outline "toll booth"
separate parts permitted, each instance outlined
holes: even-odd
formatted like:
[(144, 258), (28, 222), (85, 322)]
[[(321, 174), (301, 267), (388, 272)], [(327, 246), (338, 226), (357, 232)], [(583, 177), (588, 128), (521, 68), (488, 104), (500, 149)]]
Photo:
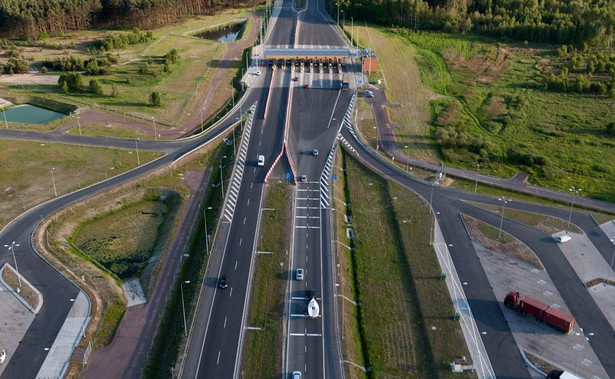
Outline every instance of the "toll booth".
[(369, 49), (362, 50), (362, 72), (367, 73), (374, 73), (378, 72), (378, 61), (377, 57), (373, 51)]

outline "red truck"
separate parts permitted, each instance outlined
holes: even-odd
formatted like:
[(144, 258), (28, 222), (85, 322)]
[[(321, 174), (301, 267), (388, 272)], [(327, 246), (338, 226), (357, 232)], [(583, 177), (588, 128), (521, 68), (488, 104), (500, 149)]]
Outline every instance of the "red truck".
[(537, 319), (565, 333), (571, 332), (574, 328), (575, 320), (573, 316), (569, 315), (541, 302), (526, 296), (519, 299), (519, 292), (513, 291), (506, 295), (504, 302), (504, 305), (510, 308), (515, 309), (524, 314), (531, 314)]

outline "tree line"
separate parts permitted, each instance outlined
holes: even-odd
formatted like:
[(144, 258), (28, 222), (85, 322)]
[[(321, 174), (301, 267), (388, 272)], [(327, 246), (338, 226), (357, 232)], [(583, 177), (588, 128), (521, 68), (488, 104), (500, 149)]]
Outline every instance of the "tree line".
[(189, 16), (209, 14), (224, 8), (231, 8), (243, 6), (250, 7), (258, 4), (261, 0), (107, 0), (1, 0), (0, 5), (0, 35), (34, 40), (51, 34), (55, 34), (70, 30), (87, 29), (98, 26), (133, 28), (131, 27), (150, 28), (165, 26), (179, 21)]
[(473, 31), (498, 37), (504, 36), (523, 41), (548, 42), (562, 44), (580, 44), (584, 42), (594, 45), (610, 45), (615, 35), (615, 2), (611, 0), (578, 0), (572, 1), (554, 0), (367, 0), (328, 0), (330, 14), (337, 14), (336, 3), (347, 19), (352, 16), (356, 22), (360, 20), (391, 26), (459, 32)]

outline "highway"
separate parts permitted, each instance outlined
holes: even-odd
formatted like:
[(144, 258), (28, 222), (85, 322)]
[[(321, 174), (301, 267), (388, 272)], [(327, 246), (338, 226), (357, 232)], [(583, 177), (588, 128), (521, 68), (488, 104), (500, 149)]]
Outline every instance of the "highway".
[[(300, 369), (306, 377), (343, 377), (336, 329), (334, 248), (331, 233), (331, 205), (327, 204), (330, 176), (325, 174), (333, 171), (330, 153), (339, 131), (356, 151), (359, 158), (376, 172), (396, 181), (427, 199), (433, 199), (432, 206), (447, 243), (451, 245), (452, 258), (461, 280), (468, 283), (464, 289), (497, 377), (508, 378), (530, 378), (498, 304), (472, 245), (465, 232), (459, 214), (464, 213), (493, 225), (499, 226), (499, 217), (460, 201), (465, 200), (497, 204), (497, 199), (432, 185), (408, 176), (362, 144), (350, 130), (341, 125), (353, 92), (339, 90), (339, 70), (312, 66), (296, 71), (294, 67), (266, 68), (242, 100), (242, 110), (256, 103), (256, 110), (250, 129), (244, 135), (232, 177), (226, 186), (226, 195), (208, 273), (203, 282), (194, 327), (191, 331), (182, 376), (192, 378), (234, 378), (240, 375), (243, 334), (248, 309), (265, 178), (285, 144), (298, 179), (304, 174), (308, 180), (296, 184), (284, 348), (284, 375)], [(138, 141), (140, 149), (164, 152), (164, 156), (128, 172), (37, 206), (16, 218), (0, 232), (0, 245), (17, 241), (21, 246), (15, 250), (21, 273), (41, 291), (46, 302), (4, 372), (5, 377), (34, 377), (47, 354), (44, 348), (51, 346), (79, 290), (37, 255), (31, 245), (31, 235), (40, 220), (69, 205), (137, 178), (170, 164), (185, 154), (211, 141), (227, 131), (239, 114), (239, 105), (225, 120), (196, 138), (168, 142)], [(590, 326), (595, 335), (589, 341), (609, 375), (615, 378), (615, 357), (609, 352), (615, 344), (615, 333), (560, 251), (548, 235), (506, 219), (502, 229), (522, 240), (537, 253), (579, 324)], [(347, 45), (324, 12), (322, 1), (307, 1), (307, 8), (298, 13), (292, 9), (292, 1), (284, 0), (278, 20), (266, 44), (274, 46), (310, 45), (324, 48)], [(35, 133), (0, 129), (0, 137), (132, 149), (136, 140)], [(613, 251), (608, 238), (586, 214), (574, 211), (571, 221), (581, 227), (606, 259)], [(568, 218), (568, 210), (513, 201), (508, 207)], [(314, 289), (321, 308), (320, 316), (315, 319), (306, 317), (307, 292)], [(479, 181), (517, 190), (528, 190), (525, 184), (479, 175)], [(379, 130), (382, 145), (390, 154), (401, 155), (385, 130)], [(570, 197), (566, 194), (534, 187), (529, 190), (564, 201)], [(614, 205), (577, 197), (578, 204), (589, 204), (615, 211)], [(473, 179), (473, 173), (444, 167), (446, 173)], [(411, 164), (437, 171), (439, 165), (411, 160)], [(228, 288), (218, 289), (218, 280), (223, 274), (230, 277)], [(0, 265), (13, 260), (5, 248), (0, 254)], [(295, 268), (305, 268), (305, 277), (302, 282), (295, 279)], [(265, 154), (265, 167), (256, 166), (256, 156)]]
[[(28, 378), (35, 377), (48, 352), (45, 348), (51, 347), (72, 305), (71, 299), (75, 298), (79, 289), (38, 256), (31, 243), (31, 236), (40, 221), (58, 210), (89, 197), (133, 180), (170, 164), (187, 153), (211, 141), (226, 132), (239, 115), (240, 104), (239, 106), (217, 125), (196, 138), (173, 142), (139, 141), (139, 148), (167, 152), (164, 156), (127, 172), (80, 190), (52, 199), (29, 210), (14, 219), (0, 231), (0, 245), (10, 244), (13, 240), (21, 245), (15, 251), (21, 274), (38, 288), (44, 299), (43, 305), (4, 371), (3, 376), (9, 378), (13, 377)], [(20, 138), (61, 143), (70, 143), (134, 149), (135, 140), (128, 140), (52, 134), (33, 133), (11, 130), (0, 130), (0, 138)], [(0, 265), (13, 262), (13, 257), (7, 249), (0, 249)], [(241, 103), (253, 103), (260, 94), (255, 91), (248, 91)]]
[[(430, 183), (414, 178), (390, 163), (360, 142), (349, 129), (343, 128), (342, 135), (357, 152), (359, 158), (376, 172), (397, 182), (422, 196), (427, 202), (431, 197), (433, 209), (447, 244), (453, 245), (450, 249), (455, 267), (464, 286), (464, 291), (470, 305), (483, 342), (488, 352), (495, 373), (498, 378), (519, 378), (530, 377), (498, 304), (503, 299), (496, 299), (481, 265), (477, 262), (478, 258), (461, 222), (460, 213), (464, 213), (498, 228), (500, 220), (499, 216), (472, 206), (460, 200), (500, 205), (497, 198), (465, 192), (451, 188), (432, 187)], [(537, 253), (554, 283), (580, 326), (595, 333), (589, 342), (609, 376), (615, 377), (615, 358), (610, 351), (615, 344), (615, 332), (606, 319), (550, 235), (538, 231), (532, 228), (504, 218), (503, 230), (519, 239)], [(613, 247), (608, 238), (586, 213), (573, 211), (571, 222), (582, 228), (605, 258), (611, 256)], [(564, 219), (568, 218), (569, 210), (515, 201), (509, 203), (506, 207), (555, 216)]]

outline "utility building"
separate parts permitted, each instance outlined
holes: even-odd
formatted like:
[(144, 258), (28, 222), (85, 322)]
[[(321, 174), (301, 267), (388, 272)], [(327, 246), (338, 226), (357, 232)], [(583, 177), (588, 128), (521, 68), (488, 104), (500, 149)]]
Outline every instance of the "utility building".
[(367, 73), (376, 73), (378, 70), (378, 60), (374, 52), (369, 49), (362, 50), (362, 72)]

